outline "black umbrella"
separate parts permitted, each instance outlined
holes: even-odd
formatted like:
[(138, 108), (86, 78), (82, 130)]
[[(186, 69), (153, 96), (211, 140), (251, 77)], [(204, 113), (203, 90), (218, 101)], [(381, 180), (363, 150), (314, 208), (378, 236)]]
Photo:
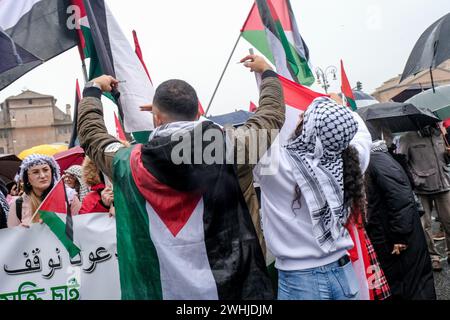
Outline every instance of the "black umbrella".
[(383, 128), (388, 128), (393, 133), (411, 131), (417, 131), (428, 125), (434, 125), (442, 120), (439, 120), (431, 111), (418, 108), (409, 103), (400, 103), (390, 102), (388, 103), (381, 103), (358, 109), (357, 112), (365, 121), (372, 122)]
[(408, 76), (416, 74), (424, 70), (430, 70), (431, 79), (433, 88), (434, 90), (434, 83), (432, 71), (442, 63), (450, 58), (450, 13), (449, 13), (438, 20), (434, 23), (421, 35), (409, 57), (401, 78), (400, 82), (407, 78)]
[(7, 184), (13, 181), (15, 176), (19, 169), (20, 165), (22, 161), (15, 155), (10, 154), (8, 155), (0, 155), (0, 178)]

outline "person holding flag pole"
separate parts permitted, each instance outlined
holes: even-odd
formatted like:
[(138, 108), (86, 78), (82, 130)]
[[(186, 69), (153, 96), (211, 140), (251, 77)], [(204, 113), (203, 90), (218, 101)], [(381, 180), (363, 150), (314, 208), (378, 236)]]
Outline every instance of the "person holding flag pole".
[[(275, 138), (284, 121), (285, 106), (282, 88), (277, 75), (263, 58), (255, 55), (249, 55), (241, 60), (247, 68), (262, 75), (262, 80), (259, 107), (253, 117), (240, 129), (226, 131), (226, 140), (222, 128), (208, 120), (196, 120), (198, 115), (198, 98), (194, 89), (185, 81), (172, 79), (164, 82), (156, 89), (151, 110), (156, 128), (153, 132), (148, 143), (127, 147), (114, 137), (107, 134), (102, 116), (101, 93), (117, 89), (118, 81), (112, 77), (104, 75), (87, 84), (84, 91), (84, 97), (79, 106), (78, 121), (78, 131), (81, 145), (100, 170), (112, 178), (114, 189), (114, 201), (116, 212), (117, 242), (122, 299), (273, 299), (272, 286), (257, 233), (241, 188), (244, 183), (253, 189), (253, 168)], [(250, 145), (258, 146), (259, 154), (254, 162), (250, 161)], [(207, 159), (205, 155), (215, 142), (214, 159)], [(258, 134), (266, 137), (265, 149), (260, 147)], [(242, 149), (244, 157), (243, 162), (236, 161)], [(213, 140), (205, 138), (205, 134), (214, 136)], [(202, 140), (197, 144), (197, 134)], [(176, 152), (181, 146), (183, 153)]]

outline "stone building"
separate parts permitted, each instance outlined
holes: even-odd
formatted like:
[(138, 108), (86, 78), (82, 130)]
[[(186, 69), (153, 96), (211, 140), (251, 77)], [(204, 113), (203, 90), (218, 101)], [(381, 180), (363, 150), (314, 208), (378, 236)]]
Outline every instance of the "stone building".
[(72, 127), (71, 110), (71, 106), (66, 104), (66, 112), (61, 111), (55, 104), (56, 100), (53, 96), (40, 94), (29, 90), (27, 90), (18, 95), (10, 97), (0, 104), (0, 154), (6, 153), (18, 154), (24, 150), (37, 145), (57, 143), (68, 143), (70, 139)]
[[(388, 80), (381, 86), (372, 94), (378, 101), (383, 102), (395, 101), (396, 102), (403, 102), (415, 95), (425, 90), (432, 88), (430, 72), (427, 70), (417, 74), (416, 76), (407, 78), (401, 84), (400, 82), (401, 75)], [(448, 60), (432, 71), (435, 87), (450, 84), (450, 60)]]

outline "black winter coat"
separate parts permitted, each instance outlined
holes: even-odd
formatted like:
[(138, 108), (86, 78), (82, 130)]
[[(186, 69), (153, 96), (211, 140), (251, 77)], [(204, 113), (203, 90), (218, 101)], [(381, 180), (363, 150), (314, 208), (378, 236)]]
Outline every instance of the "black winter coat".
[[(372, 152), (368, 172), (368, 211), (368, 220), (366, 228), (370, 239), (379, 258), (381, 266), (389, 283), (394, 299), (420, 300), (425, 299), (436, 299), (433, 276), (430, 257), (428, 253), (426, 242), (420, 219), (414, 199), (412, 188), (405, 172), (399, 163), (394, 160), (390, 154), (383, 152)], [(394, 244), (405, 244), (409, 247), (399, 255), (392, 255)]]

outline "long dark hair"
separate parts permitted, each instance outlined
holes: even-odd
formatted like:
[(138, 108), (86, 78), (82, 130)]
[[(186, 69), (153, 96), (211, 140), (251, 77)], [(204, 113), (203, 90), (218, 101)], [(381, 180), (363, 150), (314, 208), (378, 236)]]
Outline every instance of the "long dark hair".
[[(358, 151), (353, 146), (349, 146), (342, 154), (343, 164), (344, 192), (344, 206), (350, 209), (351, 213), (348, 221), (357, 222), (365, 216), (365, 180), (361, 170)], [(300, 198), (301, 200), (301, 192), (300, 188), (297, 184), (295, 187), (295, 197), (292, 204), (292, 209), (294, 210), (301, 207)], [(301, 135), (303, 127), (303, 121), (300, 121), (294, 132), (292, 139), (294, 139)]]

